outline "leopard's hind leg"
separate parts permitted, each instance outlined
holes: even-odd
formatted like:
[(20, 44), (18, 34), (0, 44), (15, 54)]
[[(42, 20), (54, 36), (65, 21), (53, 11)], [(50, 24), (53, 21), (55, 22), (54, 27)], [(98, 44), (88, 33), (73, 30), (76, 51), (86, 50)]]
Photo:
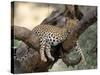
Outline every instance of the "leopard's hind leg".
[(40, 51), (39, 49), (40, 53), (41, 61), (47, 62), (47, 58), (45, 57), (45, 53), (44, 53), (46, 45), (46, 40), (44, 39), (40, 39), (41, 43), (40, 41)]
[(46, 43), (46, 50), (45, 48), (47, 57), (53, 61), (54, 61), (54, 57), (52, 56), (50, 51), (51, 49), (51, 45), (48, 43)]

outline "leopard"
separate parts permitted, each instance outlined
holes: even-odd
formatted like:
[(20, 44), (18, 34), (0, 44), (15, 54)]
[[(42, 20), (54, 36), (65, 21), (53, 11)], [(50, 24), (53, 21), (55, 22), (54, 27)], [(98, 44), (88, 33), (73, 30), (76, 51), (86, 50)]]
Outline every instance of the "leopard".
[(42, 61), (47, 62), (47, 59), (45, 55), (46, 54), (48, 58), (52, 60), (53, 61), (54, 61), (54, 57), (51, 55), (50, 51), (52, 46), (56, 46), (62, 42), (66, 39), (69, 33), (69, 32), (65, 27), (61, 28), (56, 26), (50, 25), (37, 25), (37, 26), (33, 28), (32, 33), (38, 36), (39, 38), (40, 43), (40, 47), (39, 51), (40, 55)]

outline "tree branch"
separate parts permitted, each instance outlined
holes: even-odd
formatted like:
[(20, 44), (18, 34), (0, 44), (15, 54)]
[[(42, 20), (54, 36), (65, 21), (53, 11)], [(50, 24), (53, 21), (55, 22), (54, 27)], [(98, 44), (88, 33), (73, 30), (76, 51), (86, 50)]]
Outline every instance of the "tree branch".
[[(11, 30), (12, 28), (12, 32), (15, 32), (13, 33), (12, 33), (12, 37), (14, 33), (14, 38), (18, 40), (20, 40), (24, 42), (29, 46), (32, 48), (39, 49), (39, 39), (36, 35), (32, 34), (32, 32), (26, 28), (17, 26), (12, 26)], [(12, 39), (13, 41), (13, 38)]]

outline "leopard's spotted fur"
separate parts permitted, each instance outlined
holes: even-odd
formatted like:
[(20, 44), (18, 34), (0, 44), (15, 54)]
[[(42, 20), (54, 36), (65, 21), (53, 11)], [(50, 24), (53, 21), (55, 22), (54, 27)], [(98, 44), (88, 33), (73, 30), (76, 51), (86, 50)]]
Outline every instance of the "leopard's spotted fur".
[(35, 27), (32, 31), (32, 32), (38, 36), (40, 41), (40, 50), (41, 60), (46, 62), (47, 60), (45, 56), (45, 52), (47, 56), (47, 57), (52, 60), (54, 60), (54, 58), (51, 54), (50, 52), (51, 46), (55, 46), (59, 44), (60, 43), (65, 40), (68, 35), (68, 31), (64, 28), (60, 28), (55, 26), (49, 25), (39, 25)]

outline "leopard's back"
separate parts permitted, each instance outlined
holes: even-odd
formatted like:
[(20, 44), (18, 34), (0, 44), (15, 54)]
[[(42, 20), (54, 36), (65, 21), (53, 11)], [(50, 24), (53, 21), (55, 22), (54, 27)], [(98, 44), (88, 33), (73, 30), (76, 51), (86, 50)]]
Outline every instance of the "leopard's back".
[(40, 39), (46, 39), (46, 41), (50, 44), (55, 46), (56, 45), (62, 41), (67, 37), (66, 33), (62, 30), (64, 29), (61, 29), (61, 28), (50, 25), (39, 25), (37, 26), (33, 29), (33, 32), (40, 37), (38, 38)]

